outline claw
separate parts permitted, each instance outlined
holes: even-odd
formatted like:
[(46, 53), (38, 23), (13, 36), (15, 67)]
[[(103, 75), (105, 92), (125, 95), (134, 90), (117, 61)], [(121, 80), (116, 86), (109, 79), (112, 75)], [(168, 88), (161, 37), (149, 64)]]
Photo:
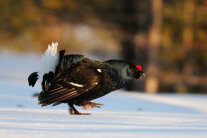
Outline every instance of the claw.
[(100, 108), (101, 108), (101, 107), (103, 104), (91, 102), (88, 102), (84, 104), (83, 107), (85, 110), (88, 110), (95, 107)]
[(71, 115), (91, 115), (91, 113), (82, 113), (78, 112), (72, 113), (70, 112)]
[(72, 104), (69, 104), (70, 108), (69, 109), (69, 113), (72, 115), (92, 115), (89, 113), (81, 113), (77, 110), (76, 110)]

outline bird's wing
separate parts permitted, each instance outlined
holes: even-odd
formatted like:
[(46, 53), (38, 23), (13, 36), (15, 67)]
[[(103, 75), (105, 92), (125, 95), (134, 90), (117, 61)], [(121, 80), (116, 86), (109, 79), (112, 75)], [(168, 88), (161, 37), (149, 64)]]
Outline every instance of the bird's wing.
[(99, 69), (92, 68), (88, 67), (80, 67), (82, 66), (75, 68), (73, 71), (68, 74), (62, 75), (57, 78), (51, 83), (48, 89), (48, 91), (44, 92), (41, 93), (38, 99), (40, 104), (43, 106), (51, 104), (55, 105), (60, 104), (60, 103), (71, 99), (89, 91), (99, 84), (100, 81), (102, 76)]

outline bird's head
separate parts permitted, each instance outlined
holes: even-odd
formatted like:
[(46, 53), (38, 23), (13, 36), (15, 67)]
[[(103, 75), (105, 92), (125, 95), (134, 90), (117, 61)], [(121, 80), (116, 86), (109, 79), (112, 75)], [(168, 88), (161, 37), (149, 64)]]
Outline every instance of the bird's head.
[(134, 66), (136, 67), (135, 72), (134, 70), (135, 74), (135, 78), (138, 79), (142, 76), (143, 77), (145, 77), (145, 75), (143, 71), (141, 66), (139, 65)]
[(110, 61), (105, 61), (108, 63), (119, 72), (120, 72), (120, 74), (126, 79), (130, 79), (128, 80), (134, 79), (138, 79), (142, 76), (145, 77), (145, 75), (143, 71), (141, 66), (139, 65), (135, 65), (129, 62), (118, 60), (108, 60)]
[(135, 65), (137, 66), (130, 64), (129, 65), (127, 71), (126, 69), (127, 73), (126, 73), (128, 77), (135, 79), (139, 79), (141, 76), (144, 77), (145, 77), (145, 75), (143, 71), (141, 66), (139, 65)]

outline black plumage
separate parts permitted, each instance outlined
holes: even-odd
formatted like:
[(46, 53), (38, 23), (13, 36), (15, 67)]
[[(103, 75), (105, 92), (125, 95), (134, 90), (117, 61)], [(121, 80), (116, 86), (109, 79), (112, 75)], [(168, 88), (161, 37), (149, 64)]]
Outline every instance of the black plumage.
[(38, 75), (37, 72), (33, 72), (28, 78), (29, 86), (32, 86), (33, 87), (38, 79)]
[[(111, 60), (103, 62), (90, 60), (86, 57), (82, 55), (68, 55), (64, 56), (64, 51), (59, 51), (59, 62), (56, 68), (55, 73), (51, 72), (48, 73), (43, 76), (42, 87), (42, 91), (38, 98), (39, 102), (42, 106), (51, 105), (49, 104), (56, 105), (63, 103), (68, 103), (70, 110), (69, 110), (71, 114), (85, 114), (79, 112), (75, 109), (73, 105), (83, 106), (86, 108), (99, 107), (103, 104), (101, 104), (90, 102), (92, 100), (103, 96), (107, 94), (112, 91), (125, 87), (132, 79), (137, 79), (144, 74), (141, 68), (127, 62), (118, 60)], [(28, 79), (30, 85), (34, 86), (37, 77), (38, 76), (34, 75), (38, 73), (32, 73)]]

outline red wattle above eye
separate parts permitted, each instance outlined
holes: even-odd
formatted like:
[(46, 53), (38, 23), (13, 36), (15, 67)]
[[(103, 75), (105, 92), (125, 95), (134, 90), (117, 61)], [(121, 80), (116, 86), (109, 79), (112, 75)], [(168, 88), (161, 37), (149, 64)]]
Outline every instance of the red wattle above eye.
[(143, 68), (139, 65), (136, 65), (136, 67), (140, 72), (142, 69)]

